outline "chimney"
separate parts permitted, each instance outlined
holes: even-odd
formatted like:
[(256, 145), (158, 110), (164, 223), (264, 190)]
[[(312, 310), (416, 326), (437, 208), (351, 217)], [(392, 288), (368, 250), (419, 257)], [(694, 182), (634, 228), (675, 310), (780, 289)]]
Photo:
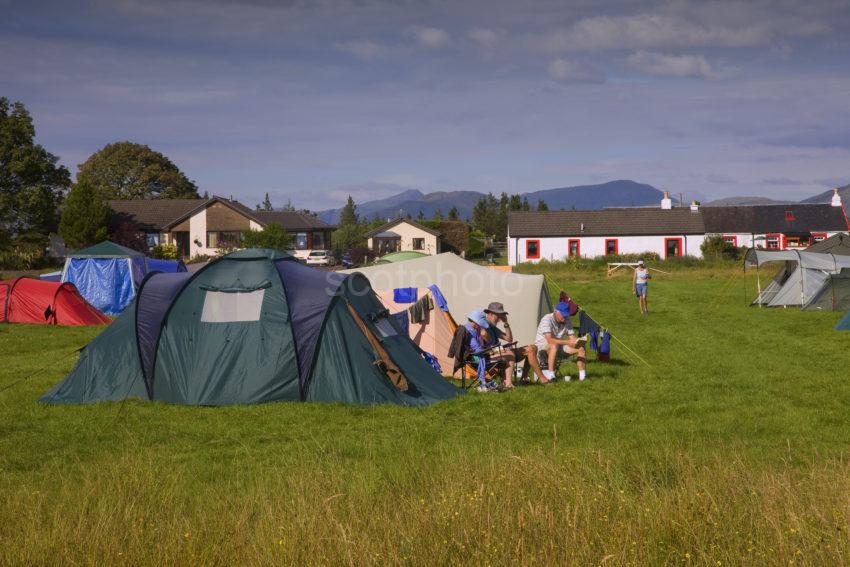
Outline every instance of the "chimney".
[(691, 212), (695, 213), (699, 212), (700, 207), (700, 203), (696, 200), (692, 200), (690, 207)]
[(667, 210), (672, 209), (672, 201), (668, 191), (663, 191), (663, 197), (661, 201), (661, 209)]
[(831, 200), (831, 205), (835, 207), (841, 207), (842, 205), (842, 201), (841, 197), (839, 193), (839, 189), (835, 187), (834, 192), (834, 193)]

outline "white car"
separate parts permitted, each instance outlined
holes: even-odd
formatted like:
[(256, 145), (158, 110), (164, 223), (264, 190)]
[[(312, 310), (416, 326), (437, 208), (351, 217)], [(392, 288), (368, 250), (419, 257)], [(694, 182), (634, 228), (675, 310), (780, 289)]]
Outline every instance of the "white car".
[(306, 265), (323, 266), (333, 266), (335, 263), (335, 259), (331, 251), (320, 251), (311, 251), (306, 259)]

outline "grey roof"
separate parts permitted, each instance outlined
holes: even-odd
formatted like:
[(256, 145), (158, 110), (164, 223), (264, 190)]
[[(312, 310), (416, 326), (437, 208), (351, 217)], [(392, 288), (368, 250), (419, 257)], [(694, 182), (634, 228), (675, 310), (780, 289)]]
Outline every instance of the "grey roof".
[(425, 232), (436, 236), (440, 236), (440, 231), (429, 228), (410, 219), (400, 217), (393, 220), (370, 231), (364, 234), (364, 238), (370, 238), (380, 234), (380, 233), (388, 231), (392, 228), (402, 223), (407, 223)]
[(516, 211), (509, 214), (509, 233), (511, 237), (600, 236), (659, 235), (678, 234), (703, 234), (705, 230), (702, 215), (687, 208), (662, 209), (658, 208), (611, 208), (602, 210), (582, 211)]
[[(746, 233), (755, 234), (778, 233), (788, 234), (801, 233), (809, 233), (813, 231), (838, 231), (849, 230), (842, 207), (834, 207), (829, 204), (786, 204), (780, 205), (717, 207), (704, 208), (702, 212), (707, 233)], [(787, 215), (792, 216), (794, 220), (786, 220)]]
[(254, 211), (253, 214), (262, 224), (274, 223), (279, 224), (288, 230), (302, 230), (333, 229), (335, 227), (326, 223), (317, 217), (310, 214), (299, 212), (277, 211)]

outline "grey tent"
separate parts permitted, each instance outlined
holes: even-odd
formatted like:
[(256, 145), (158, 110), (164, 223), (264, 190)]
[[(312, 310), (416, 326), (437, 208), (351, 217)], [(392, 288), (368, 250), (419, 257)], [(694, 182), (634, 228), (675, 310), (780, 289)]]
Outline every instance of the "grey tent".
[(850, 235), (843, 233), (838, 233), (827, 238), (808, 247), (805, 252), (829, 253), (839, 255), (850, 256)]
[(427, 288), (432, 285), (438, 286), (447, 301), (452, 317), (459, 323), (466, 322), (466, 314), (473, 310), (482, 309), (492, 301), (502, 302), (509, 313), (515, 340), (523, 344), (533, 343), (540, 318), (553, 309), (544, 276), (517, 274), (490, 269), (465, 260), (452, 253), (444, 253), (400, 262), (348, 270), (348, 273), (359, 272), (368, 278), (373, 289), (378, 293), (403, 287)]
[(754, 267), (758, 270), (762, 265), (778, 263), (782, 264), (774, 278), (762, 289), (760, 276), (758, 282), (758, 296), (751, 304), (772, 307), (797, 307), (807, 310), (841, 310), (850, 308), (850, 256), (793, 250), (777, 251), (750, 249), (745, 256), (745, 268)]

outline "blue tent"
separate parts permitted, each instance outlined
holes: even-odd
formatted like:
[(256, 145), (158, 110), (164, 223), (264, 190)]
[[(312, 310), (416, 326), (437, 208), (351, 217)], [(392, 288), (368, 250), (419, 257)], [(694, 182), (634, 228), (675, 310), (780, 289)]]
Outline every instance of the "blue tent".
[(168, 273), (187, 272), (187, 268), (182, 260), (167, 260), (148, 258), (147, 263), (148, 271), (151, 272), (157, 271), (158, 272)]
[(73, 283), (84, 298), (91, 304), (106, 314), (119, 315), (135, 296), (135, 290), (148, 271), (146, 258), (144, 254), (108, 241), (71, 253), (67, 257), (60, 281)]
[(835, 328), (835, 330), (841, 330), (850, 331), (850, 311), (849, 310), (841, 320), (838, 323)]

